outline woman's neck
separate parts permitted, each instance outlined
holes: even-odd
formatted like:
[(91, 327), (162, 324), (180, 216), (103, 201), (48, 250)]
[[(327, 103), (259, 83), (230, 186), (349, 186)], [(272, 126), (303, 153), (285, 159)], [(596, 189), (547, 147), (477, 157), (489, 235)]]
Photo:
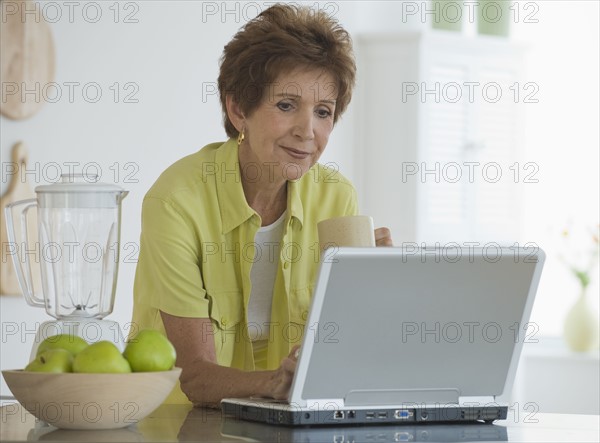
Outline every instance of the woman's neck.
[(262, 226), (267, 226), (278, 220), (286, 209), (287, 205), (287, 184), (284, 182), (282, 186), (277, 190), (260, 188), (256, 183), (246, 183), (242, 177), (242, 183), (246, 199), (250, 207), (256, 211), (261, 218), (262, 222)]
[[(259, 170), (255, 167), (246, 167), (251, 163), (244, 160), (241, 154), (239, 155), (242, 185), (246, 200), (251, 208), (255, 210), (261, 218), (262, 222), (262, 226), (267, 226), (278, 220), (286, 209), (287, 205), (287, 181), (283, 179), (276, 180), (272, 170)], [(253, 166), (259, 163), (253, 162)]]

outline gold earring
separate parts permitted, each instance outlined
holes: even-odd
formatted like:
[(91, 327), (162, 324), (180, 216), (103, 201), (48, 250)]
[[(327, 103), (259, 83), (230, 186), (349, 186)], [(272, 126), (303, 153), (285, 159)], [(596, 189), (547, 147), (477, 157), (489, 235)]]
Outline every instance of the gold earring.
[(239, 133), (237, 140), (238, 147), (244, 142), (245, 138), (244, 129), (242, 129)]

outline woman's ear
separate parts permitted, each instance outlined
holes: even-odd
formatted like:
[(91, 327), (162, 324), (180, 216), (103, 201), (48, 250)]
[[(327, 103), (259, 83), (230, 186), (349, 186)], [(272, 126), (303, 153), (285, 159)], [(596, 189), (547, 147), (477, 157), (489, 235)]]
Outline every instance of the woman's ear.
[(242, 131), (245, 125), (245, 117), (243, 113), (240, 108), (239, 104), (235, 101), (233, 95), (226, 95), (226, 104), (227, 114), (230, 120), (234, 126), (238, 131)]

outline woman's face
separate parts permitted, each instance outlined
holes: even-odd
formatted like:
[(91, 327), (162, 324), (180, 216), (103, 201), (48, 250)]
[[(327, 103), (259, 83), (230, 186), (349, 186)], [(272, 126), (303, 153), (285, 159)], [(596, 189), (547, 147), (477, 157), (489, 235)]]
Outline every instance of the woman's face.
[(250, 115), (244, 119), (245, 141), (241, 147), (241, 153), (246, 163), (255, 162), (262, 171), (268, 171), (273, 181), (298, 179), (304, 174), (317, 162), (325, 148), (334, 125), (333, 119), (337, 94), (335, 82), (330, 74), (319, 70), (297, 70), (279, 76), (273, 84), (267, 86), (262, 102)]

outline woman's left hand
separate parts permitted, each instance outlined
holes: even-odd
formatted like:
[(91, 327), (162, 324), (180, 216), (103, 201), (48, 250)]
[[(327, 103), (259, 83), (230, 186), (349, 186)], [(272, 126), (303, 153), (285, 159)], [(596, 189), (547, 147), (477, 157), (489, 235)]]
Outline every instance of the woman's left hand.
[(376, 245), (377, 247), (388, 246), (393, 246), (393, 242), (391, 236), (391, 231), (386, 227), (376, 228), (374, 232), (375, 236)]

